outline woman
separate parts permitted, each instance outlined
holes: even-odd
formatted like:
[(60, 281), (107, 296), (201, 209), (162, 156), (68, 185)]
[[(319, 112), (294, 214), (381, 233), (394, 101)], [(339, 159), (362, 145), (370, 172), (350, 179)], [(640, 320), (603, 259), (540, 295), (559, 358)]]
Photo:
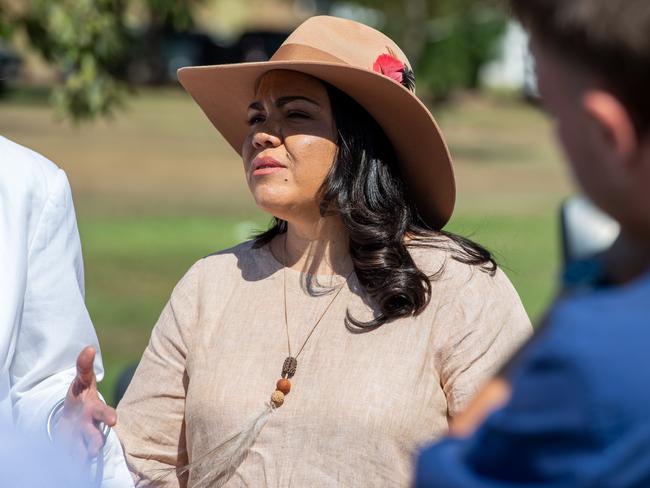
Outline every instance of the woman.
[(133, 381), (118, 409), (118, 433), (139, 486), (401, 486), (409, 484), (412, 452), (417, 446), (447, 432), (448, 422), (532, 329), (515, 291), (484, 248), (440, 230), (452, 213), (455, 185), (448, 152), (432, 116), (413, 93), (413, 75), (403, 53), (391, 40), (365, 25), (330, 17), (314, 17), (300, 25), (269, 62), (180, 69), (180, 80), (222, 134), (242, 156), (247, 182), (257, 205), (275, 218), (272, 228), (255, 239), (198, 261), (177, 285), (156, 326)]

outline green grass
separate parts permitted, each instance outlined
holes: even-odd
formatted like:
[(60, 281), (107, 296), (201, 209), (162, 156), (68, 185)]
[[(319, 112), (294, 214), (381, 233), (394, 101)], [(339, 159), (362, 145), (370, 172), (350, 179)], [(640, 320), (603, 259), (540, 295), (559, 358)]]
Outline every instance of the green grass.
[[(111, 401), (117, 377), (121, 371), (139, 357), (147, 342), (150, 332), (174, 285), (197, 259), (212, 252), (230, 247), (248, 237), (253, 229), (262, 229), (267, 222), (259, 214), (250, 219), (231, 217), (154, 217), (128, 218), (124, 217), (82, 218), (79, 223), (85, 250), (88, 307), (95, 324), (106, 359), (107, 373), (102, 385), (102, 393)], [(494, 252), (499, 263), (512, 280), (533, 319), (539, 316), (552, 294), (556, 264), (554, 220), (546, 215), (535, 218), (515, 216), (480, 217), (457, 215), (449, 229), (477, 240)], [(531, 242), (530, 235), (543, 236)]]
[(517, 290), (526, 309), (533, 322), (537, 322), (552, 298), (555, 291), (560, 262), (558, 225), (554, 215), (548, 214), (520, 216), (516, 215), (507, 216), (503, 215), (481, 218), (474, 216), (458, 215), (447, 229), (469, 237), (486, 246), (494, 255), (499, 265), (506, 273)]
[(247, 238), (255, 228), (262, 228), (265, 224), (258, 215), (255, 221), (234, 216), (216, 217), (171, 217), (149, 216), (132, 217), (118, 216), (80, 217), (79, 224), (84, 250), (87, 294), (86, 301), (95, 325), (105, 357), (106, 373), (101, 389), (106, 398), (111, 402), (117, 377), (124, 368), (139, 358), (147, 342), (150, 332), (175, 284), (196, 260), (215, 251), (225, 249)]
[[(66, 170), (74, 193), (85, 260), (87, 303), (100, 339), (106, 373), (101, 389), (110, 402), (118, 373), (140, 357), (159, 314), (177, 281), (197, 258), (231, 246), (247, 238), (252, 225), (262, 229), (269, 218), (255, 210), (241, 175), (241, 160), (217, 134), (194, 103), (181, 90), (145, 90), (130, 100), (127, 110), (113, 119), (79, 127), (57, 121), (45, 103), (43, 93), (21, 93), (0, 103), (0, 134), (43, 153)], [(435, 111), (454, 157), (458, 191), (457, 209), (448, 229), (469, 237), (489, 248), (515, 285), (532, 320), (538, 319), (554, 293), (558, 265), (557, 206), (571, 188), (551, 137), (551, 127), (540, 112), (514, 98), (464, 95), (450, 105)]]

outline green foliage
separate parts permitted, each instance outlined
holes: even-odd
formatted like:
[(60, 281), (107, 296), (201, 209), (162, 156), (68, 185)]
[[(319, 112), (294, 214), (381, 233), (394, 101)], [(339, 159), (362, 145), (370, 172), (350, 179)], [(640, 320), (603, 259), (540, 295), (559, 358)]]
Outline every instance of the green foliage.
[(8, 0), (0, 0), (0, 38), (9, 39), (19, 30), (24, 31), (32, 47), (59, 70), (62, 82), (54, 89), (52, 99), (57, 111), (61, 116), (78, 122), (112, 114), (123, 103), (126, 93), (125, 85), (117, 80), (115, 74), (126, 53), (129, 38), (125, 23), (125, 14), (128, 4), (141, 4), (148, 15), (147, 31), (170, 28), (177, 30), (187, 29), (193, 26), (191, 8), (201, 0), (34, 0), (25, 4), (21, 10), (11, 11)]
[(150, 22), (151, 26), (162, 28), (170, 28), (176, 31), (180, 31), (187, 30), (194, 26), (192, 11), (193, 7), (198, 3), (197, 0), (146, 0), (147, 8), (151, 16)]
[[(60, 115), (81, 121), (111, 114), (124, 101), (126, 89), (114, 76), (124, 58), (130, 42), (125, 25), (125, 12), (129, 6), (144, 12), (143, 26), (148, 46), (156, 46), (163, 31), (180, 31), (192, 28), (194, 6), (206, 0), (33, 0), (25, 3), (19, 13), (10, 11), (11, 0), (0, 0), (0, 39), (9, 38), (20, 29), (25, 31), (32, 46), (60, 70), (62, 83), (54, 90), (53, 100)], [(415, 68), (421, 95), (427, 98), (440, 99), (456, 88), (476, 87), (479, 69), (491, 57), (493, 45), (504, 27), (504, 14), (499, 10), (497, 0), (356, 0), (349, 2), (365, 5), (384, 13), (385, 25), (381, 28), (405, 49)]]
[(8, 39), (12, 33), (11, 25), (8, 21), (7, 17), (5, 13), (5, 7), (0, 2), (0, 40)]
[(481, 67), (492, 58), (495, 44), (505, 28), (506, 16), (498, 0), (357, 0), (355, 2), (380, 11), (385, 19), (382, 29), (402, 46), (414, 66), (420, 95), (435, 100), (443, 99), (453, 90), (459, 88), (476, 88), (478, 84), (478, 76)]
[(60, 70), (63, 82), (53, 91), (53, 99), (58, 112), (63, 117), (68, 116), (77, 121), (93, 118), (98, 115), (108, 115), (119, 105), (124, 94), (124, 88), (113, 77), (111, 70), (119, 60), (124, 50), (124, 28), (122, 20), (123, 6), (120, 0), (35, 0), (30, 3), (30, 8), (17, 19), (17, 24), (24, 28), (33, 47), (37, 49), (46, 60), (56, 65)]
[(496, 43), (505, 29), (505, 19), (497, 12), (479, 8), (475, 8), (450, 17), (433, 22), (433, 30), (439, 37), (434, 41), (428, 42), (419, 60), (418, 67), (418, 80), (429, 96), (435, 100), (443, 99), (453, 90), (459, 88), (476, 89), (479, 84), (479, 75), (481, 67), (493, 57)]

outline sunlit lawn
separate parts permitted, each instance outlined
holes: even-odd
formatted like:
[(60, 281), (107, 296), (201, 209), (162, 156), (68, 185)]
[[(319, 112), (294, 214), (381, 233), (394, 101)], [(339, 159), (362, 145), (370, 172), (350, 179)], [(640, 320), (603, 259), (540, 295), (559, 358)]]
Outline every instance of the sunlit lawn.
[[(175, 283), (196, 259), (244, 240), (254, 228), (262, 229), (268, 219), (256, 210), (249, 199), (236, 154), (217, 135), (202, 114), (180, 90), (148, 91), (133, 99), (127, 112), (119, 114), (113, 122), (76, 127), (56, 122), (46, 106), (15, 101), (0, 103), (0, 133), (47, 155), (66, 170), (73, 188), (85, 258), (87, 302), (99, 335), (107, 374), (102, 388), (110, 400), (115, 380), (122, 368), (139, 358), (154, 324)], [(452, 106), (437, 111), (440, 124), (447, 135), (456, 163), (458, 190), (457, 212), (448, 228), (481, 242), (491, 249), (516, 286), (531, 317), (537, 319), (552, 296), (558, 267), (557, 203), (570, 191), (558, 153), (552, 148), (549, 125), (538, 111), (510, 97), (464, 97)]]

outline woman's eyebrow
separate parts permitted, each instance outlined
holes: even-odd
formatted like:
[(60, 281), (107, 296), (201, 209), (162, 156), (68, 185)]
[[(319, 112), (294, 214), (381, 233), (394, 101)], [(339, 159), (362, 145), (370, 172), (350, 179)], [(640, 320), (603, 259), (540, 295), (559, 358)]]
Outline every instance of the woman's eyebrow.
[(315, 101), (309, 98), (302, 96), (284, 96), (286, 97), (281, 97), (276, 100), (276, 106), (280, 108), (289, 103), (298, 100), (305, 101), (319, 107), (321, 106)]
[[(276, 99), (275, 105), (280, 108), (289, 103), (298, 100), (305, 101), (314, 105), (320, 108), (320, 105), (315, 101), (307, 97), (301, 96), (286, 96)], [(254, 101), (249, 105), (248, 110), (257, 110), (262, 111), (263, 107), (262, 103), (258, 101)]]

